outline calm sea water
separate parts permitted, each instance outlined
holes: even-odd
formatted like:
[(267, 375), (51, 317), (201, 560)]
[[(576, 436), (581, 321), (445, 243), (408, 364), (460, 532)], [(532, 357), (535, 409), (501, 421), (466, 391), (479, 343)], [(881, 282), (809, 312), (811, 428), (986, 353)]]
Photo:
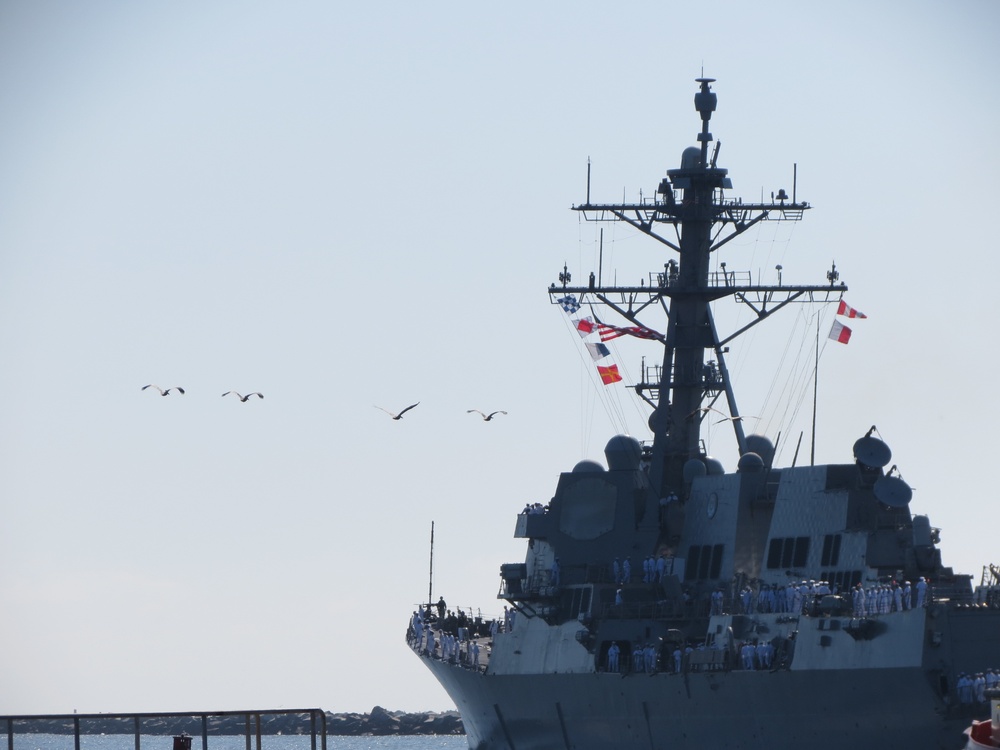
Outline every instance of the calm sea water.
[[(329, 736), (327, 740), (327, 750), (466, 750), (467, 744), (465, 736), (344, 737)], [(16, 733), (14, 737), (14, 750), (74, 750), (74, 738), (72, 734), (64, 735)], [(135, 750), (134, 735), (81, 735), (80, 750)], [(261, 739), (261, 750), (310, 750), (310, 736), (279, 735), (263, 735)], [(208, 750), (246, 750), (246, 737), (229, 735), (221, 736), (211, 735), (208, 739)], [(171, 736), (155, 735), (140, 735), (140, 750), (172, 750), (173, 740)], [(201, 737), (196, 735), (192, 742), (192, 750), (202, 750)], [(251, 738), (251, 750), (256, 750), (256, 740)], [(317, 737), (317, 750), (321, 749), (320, 741)]]

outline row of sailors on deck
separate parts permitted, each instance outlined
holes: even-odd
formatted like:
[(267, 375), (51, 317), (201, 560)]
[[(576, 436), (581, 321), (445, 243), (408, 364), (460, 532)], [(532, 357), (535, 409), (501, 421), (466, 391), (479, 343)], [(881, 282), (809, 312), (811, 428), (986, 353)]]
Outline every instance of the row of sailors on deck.
[[(839, 593), (825, 581), (810, 581), (789, 582), (786, 586), (762, 584), (756, 593), (750, 585), (744, 586), (739, 595), (739, 606), (743, 614), (766, 613), (788, 613), (801, 614), (824, 596)], [(864, 589), (859, 582), (851, 592), (854, 616), (861, 617), (907, 610), (912, 608), (925, 606), (927, 602), (928, 583), (922, 576), (914, 587), (907, 580), (901, 585), (894, 581), (890, 584), (880, 584)], [(725, 614), (725, 595), (721, 588), (711, 594), (711, 614)]]
[(747, 641), (740, 648), (740, 657), (743, 668), (747, 670), (768, 670), (772, 668), (775, 649), (772, 643), (767, 641), (762, 641), (755, 643)]
[[(412, 645), (419, 653), (428, 655), (455, 664), (462, 664), (478, 670), (480, 663), (480, 646), (476, 639), (466, 641), (451, 633), (439, 630), (436, 634), (431, 624), (424, 624), (421, 614), (417, 611), (413, 615), (411, 622)], [(497, 622), (493, 621), (494, 629), (498, 627)]]
[[(766, 613), (791, 613), (800, 614), (822, 597), (835, 592), (826, 581), (810, 581), (791, 582), (784, 586), (777, 584), (762, 584), (756, 593), (750, 585), (746, 585), (739, 593), (738, 604), (743, 614)], [(725, 596), (721, 587), (711, 594), (711, 613), (720, 615), (725, 613)]]
[(434, 621), (419, 609), (413, 612), (411, 618), (408, 630), (409, 637), (416, 643), (423, 644), (435, 621), (439, 632), (438, 639), (443, 638), (442, 634), (459, 635), (459, 640), (467, 640), (471, 638), (488, 636), (493, 639), (501, 629), (508, 632), (513, 628), (513, 610), (508, 610), (505, 606), (505, 615), (503, 625), (496, 619), (481, 624), (477, 621), (476, 627), (469, 627), (461, 624), (464, 620), (452, 616), (449, 609), (447, 619)]
[[(662, 583), (670, 572), (670, 566), (666, 554), (656, 557), (649, 555), (642, 561), (642, 583)], [(633, 573), (631, 560), (628, 556), (623, 560), (616, 557), (611, 564), (612, 581), (617, 585), (632, 583)]]
[(994, 669), (990, 669), (985, 672), (972, 674), (960, 673), (956, 685), (959, 701), (962, 705), (970, 705), (974, 703), (987, 703), (985, 690), (994, 689), (1000, 684), (1000, 674)]
[(433, 629), (425, 628), (426, 641), (418, 640), (415, 645), (419, 653), (425, 654), (453, 664), (461, 664), (478, 670), (480, 665), (480, 647), (478, 641), (474, 640), (466, 642), (460, 641), (455, 635), (439, 632), (436, 639)]
[[(652, 673), (656, 671), (658, 655), (657, 647), (651, 643), (643, 645), (637, 643), (632, 652), (632, 671)], [(621, 650), (617, 643), (613, 641), (607, 652), (607, 672), (619, 672), (621, 665)]]
[[(740, 665), (746, 670), (770, 670), (773, 665), (775, 649), (772, 643), (767, 641), (754, 642), (746, 641), (739, 648)], [(637, 643), (631, 653), (631, 672), (653, 673), (658, 671), (659, 648), (651, 643), (643, 644)], [(708, 646), (701, 644), (696, 648), (689, 644), (682, 647), (679, 643), (672, 652), (672, 672), (678, 674), (682, 672), (685, 658), (696, 650), (700, 651), (707, 650)], [(606, 671), (619, 673), (623, 668), (621, 648), (614, 640), (608, 649), (606, 659)], [(721, 642), (713, 647), (717, 649), (722, 648)]]
[(856, 584), (852, 594), (853, 613), (855, 617), (862, 617), (908, 610), (914, 607), (919, 608), (927, 605), (927, 594), (928, 584), (924, 577), (920, 577), (915, 587), (911, 587), (910, 581), (906, 581), (901, 585), (894, 581), (890, 584), (871, 586), (866, 590), (860, 583)]

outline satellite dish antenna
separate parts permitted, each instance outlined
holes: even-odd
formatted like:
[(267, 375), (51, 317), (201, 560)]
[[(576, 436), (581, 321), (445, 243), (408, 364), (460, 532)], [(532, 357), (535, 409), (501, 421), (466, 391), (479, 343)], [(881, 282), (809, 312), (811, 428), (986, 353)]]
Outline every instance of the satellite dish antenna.
[(912, 498), (912, 490), (906, 482), (899, 476), (893, 476), (891, 472), (875, 481), (873, 489), (875, 495), (878, 500), (889, 507), (898, 508), (906, 507)]
[(891, 451), (887, 444), (878, 438), (868, 435), (857, 440), (853, 447), (853, 453), (856, 460), (865, 466), (873, 468), (881, 468), (885, 466), (891, 461), (892, 455)]

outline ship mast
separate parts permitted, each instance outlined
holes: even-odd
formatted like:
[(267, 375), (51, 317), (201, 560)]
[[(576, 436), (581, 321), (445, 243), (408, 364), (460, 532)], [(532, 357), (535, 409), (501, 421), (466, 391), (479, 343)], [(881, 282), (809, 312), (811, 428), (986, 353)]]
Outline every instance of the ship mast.
[[(725, 397), (741, 455), (748, 449), (725, 359), (726, 344), (792, 301), (826, 301), (840, 296), (847, 288), (828, 273), (829, 285), (773, 285), (753, 284), (750, 272), (728, 271), (724, 262), (720, 271), (710, 271), (711, 254), (762, 220), (799, 220), (809, 206), (780, 190), (770, 203), (748, 203), (725, 199), (723, 191), (732, 187), (726, 170), (716, 166), (719, 142), (708, 156), (713, 138), (708, 126), (718, 100), (710, 85), (715, 79), (699, 78), (694, 103), (703, 123), (695, 145), (684, 150), (680, 168), (668, 170), (653, 199), (643, 199), (639, 203), (591, 204), (588, 166), (587, 203), (573, 207), (589, 221), (623, 221), (663, 244), (678, 257), (668, 257), (661, 273), (651, 274), (649, 286), (602, 286), (591, 272), (588, 286), (570, 286), (571, 276), (566, 268), (549, 290), (553, 302), (567, 294), (579, 294), (581, 303), (603, 304), (638, 326), (646, 310), (666, 309), (668, 319), (661, 367), (632, 387), (654, 408), (648, 422), (653, 434), (650, 476), (654, 489), (664, 496), (682, 490), (687, 462), (704, 457), (699, 427), (708, 410), (702, 405)], [(730, 295), (753, 310), (757, 319), (727, 337), (719, 336), (709, 303)], [(662, 234), (666, 224), (673, 228), (673, 238)]]

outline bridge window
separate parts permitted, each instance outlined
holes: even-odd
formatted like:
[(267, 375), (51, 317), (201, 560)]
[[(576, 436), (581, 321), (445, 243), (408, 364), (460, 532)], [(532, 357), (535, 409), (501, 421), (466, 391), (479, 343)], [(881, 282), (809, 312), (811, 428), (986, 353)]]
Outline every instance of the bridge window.
[(685, 571), (685, 580), (693, 580), (716, 579), (720, 578), (724, 545), (718, 544), (716, 545), (692, 545), (689, 549)]
[(770, 541), (767, 562), (768, 569), (773, 569), (806, 566), (810, 541), (809, 537), (789, 537), (787, 538), (775, 538)]
[(823, 566), (837, 566), (839, 562), (839, 555), (841, 547), (841, 534), (832, 534), (824, 536), (821, 564)]

